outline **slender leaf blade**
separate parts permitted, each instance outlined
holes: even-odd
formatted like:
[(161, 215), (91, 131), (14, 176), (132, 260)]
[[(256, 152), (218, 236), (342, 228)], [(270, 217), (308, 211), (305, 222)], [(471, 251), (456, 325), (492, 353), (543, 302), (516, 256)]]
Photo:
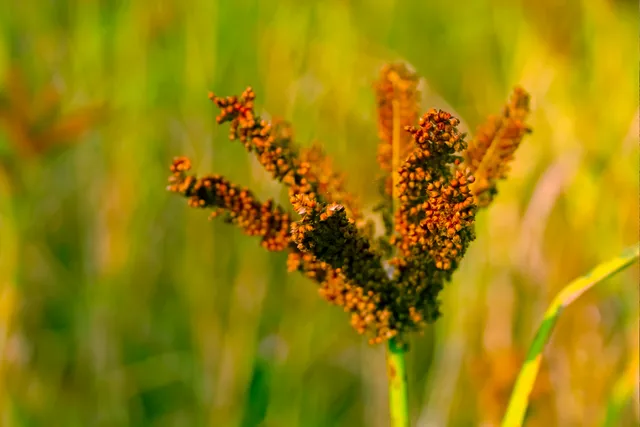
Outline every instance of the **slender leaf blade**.
[(549, 339), (556, 322), (563, 309), (592, 287), (632, 264), (640, 256), (640, 244), (638, 243), (626, 249), (618, 256), (597, 266), (585, 275), (574, 280), (564, 288), (560, 292), (554, 299), (547, 310), (530, 347), (525, 361), (516, 381), (502, 424), (503, 427), (517, 427), (522, 425), (528, 404), (530, 394), (536, 379), (542, 357), (542, 352)]

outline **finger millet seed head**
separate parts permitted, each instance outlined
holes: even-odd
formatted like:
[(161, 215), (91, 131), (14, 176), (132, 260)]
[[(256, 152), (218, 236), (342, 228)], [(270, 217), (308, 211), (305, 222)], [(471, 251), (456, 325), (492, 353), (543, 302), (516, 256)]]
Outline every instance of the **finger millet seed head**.
[[(353, 196), (346, 191), (344, 176), (334, 170), (330, 159), (318, 144), (298, 150), (290, 124), (280, 120), (269, 123), (254, 112), (255, 93), (249, 87), (238, 97), (219, 97), (211, 93), (209, 97), (220, 110), (217, 123), (230, 122), (229, 138), (240, 142), (274, 178), (289, 188), (290, 211), (269, 200), (262, 203), (246, 188), (235, 185), (218, 174), (199, 178), (188, 173), (192, 163), (185, 157), (176, 158), (171, 166), (168, 190), (185, 196), (192, 207), (212, 209), (212, 217), (219, 216), (241, 228), (245, 234), (261, 237), (261, 245), (271, 251), (288, 251), (287, 267), (289, 271), (298, 271), (319, 284), (319, 293), (324, 299), (349, 313), (352, 326), (359, 333), (369, 335), (371, 343), (378, 343), (420, 328), (439, 317), (438, 295), (457, 267), (474, 237), (474, 221), (478, 205), (486, 206), (495, 193), (495, 182), (507, 174), (507, 164), (528, 128), (524, 123), (528, 110), (528, 95), (521, 89), (516, 89), (502, 116), (490, 119), (467, 148), (464, 134), (458, 131), (459, 120), (445, 111), (432, 109), (418, 119), (417, 76), (401, 63), (384, 67), (377, 87), (380, 146), (377, 159), (386, 175), (381, 181), (383, 201), (380, 206), (386, 231), (382, 238), (372, 240), (371, 222), (366, 223)], [(393, 214), (391, 193), (397, 197), (397, 209)], [(396, 188), (391, 185), (390, 173), (397, 173)], [(400, 145), (400, 151), (393, 152), (393, 142)], [(400, 158), (397, 170), (392, 166)]]

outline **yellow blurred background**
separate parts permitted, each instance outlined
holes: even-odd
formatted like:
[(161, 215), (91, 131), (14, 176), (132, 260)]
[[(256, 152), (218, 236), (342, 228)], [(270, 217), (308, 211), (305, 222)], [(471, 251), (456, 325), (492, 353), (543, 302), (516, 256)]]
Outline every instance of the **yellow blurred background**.
[[(263, 200), (272, 196), (286, 204), (286, 194), (238, 144), (227, 141), (228, 127), (215, 125), (216, 108), (206, 99), (209, 89), (220, 95), (238, 94), (250, 84), (257, 94), (257, 110), (264, 116), (291, 120), (300, 145), (321, 141), (338, 166), (349, 172), (349, 187), (369, 210), (376, 202), (376, 111), (372, 86), (382, 64), (403, 59), (423, 77), (423, 109), (443, 108), (457, 115), (471, 134), (489, 113), (499, 113), (513, 86), (519, 83), (532, 94), (531, 134), (524, 141), (491, 209), (478, 214), (477, 236), (452, 283), (442, 293), (443, 317), (422, 336), (413, 336), (408, 360), (411, 418), (416, 426), (493, 426), (498, 424), (525, 352), (548, 303), (565, 283), (638, 240), (638, 3), (609, 0), (481, 0), (453, 3), (388, 0), (267, 1), (7, 1), (0, 2), (0, 426), (388, 426), (384, 348), (370, 346), (350, 328), (346, 314), (318, 298), (313, 282), (285, 272), (285, 254), (265, 253), (254, 239), (185, 205), (185, 201), (164, 191), (173, 156), (190, 155), (198, 173), (220, 172), (239, 184), (250, 186)], [(638, 426), (638, 265), (591, 290), (563, 313), (547, 351), (526, 424), (530, 426)]]

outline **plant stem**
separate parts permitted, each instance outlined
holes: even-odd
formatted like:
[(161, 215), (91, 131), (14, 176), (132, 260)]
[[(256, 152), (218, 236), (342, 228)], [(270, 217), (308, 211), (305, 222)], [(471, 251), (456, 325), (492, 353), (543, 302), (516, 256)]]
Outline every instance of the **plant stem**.
[(393, 338), (387, 341), (387, 355), (386, 360), (389, 385), (389, 406), (391, 423), (391, 427), (409, 427), (408, 401), (407, 382), (407, 376), (405, 362), (405, 347)]

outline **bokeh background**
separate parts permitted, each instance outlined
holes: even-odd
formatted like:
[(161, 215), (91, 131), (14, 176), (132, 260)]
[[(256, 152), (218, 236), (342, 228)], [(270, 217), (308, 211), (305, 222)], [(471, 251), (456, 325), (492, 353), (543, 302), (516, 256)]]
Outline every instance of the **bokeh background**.
[[(261, 198), (274, 197), (286, 204), (285, 191), (265, 174), (239, 144), (227, 141), (228, 127), (215, 125), (216, 108), (207, 100), (207, 91), (232, 96), (250, 85), (256, 90), (258, 110), (266, 117), (290, 119), (300, 145), (321, 141), (340, 167), (349, 172), (349, 187), (369, 209), (376, 201), (376, 111), (372, 85), (384, 62), (407, 60), (424, 79), (422, 108), (443, 107), (460, 117), (470, 134), (489, 113), (499, 113), (513, 86), (520, 83), (532, 94), (532, 135), (526, 138), (493, 206), (478, 216), (477, 237), (452, 283), (442, 294), (444, 316), (422, 336), (412, 337), (408, 363), (412, 420), (418, 426), (497, 426), (522, 359), (547, 304), (565, 283), (638, 240), (638, 2), (605, 0), (480, 0), (469, 2), (369, 1), (195, 1), (159, 0), (154, 2), (9, 0), (0, 2), (0, 418), (1, 426), (386, 426), (388, 422), (384, 348), (370, 346), (350, 328), (346, 314), (318, 298), (314, 283), (285, 272), (285, 254), (265, 253), (254, 239), (187, 206), (184, 200), (164, 191), (173, 156), (190, 155), (198, 173), (217, 172), (253, 189)], [(636, 265), (583, 296), (563, 314), (545, 355), (527, 426), (638, 426), (638, 269)]]

